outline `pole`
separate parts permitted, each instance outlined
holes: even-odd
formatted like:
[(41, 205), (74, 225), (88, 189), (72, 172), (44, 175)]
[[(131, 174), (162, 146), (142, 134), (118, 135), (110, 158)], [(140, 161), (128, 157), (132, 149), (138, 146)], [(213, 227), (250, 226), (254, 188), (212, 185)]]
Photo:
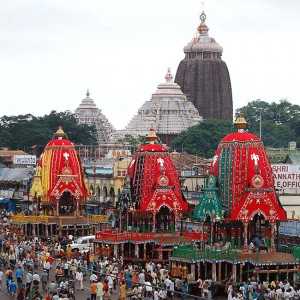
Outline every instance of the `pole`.
[(259, 134), (261, 140), (262, 138), (262, 109), (260, 109), (260, 117), (259, 130)]

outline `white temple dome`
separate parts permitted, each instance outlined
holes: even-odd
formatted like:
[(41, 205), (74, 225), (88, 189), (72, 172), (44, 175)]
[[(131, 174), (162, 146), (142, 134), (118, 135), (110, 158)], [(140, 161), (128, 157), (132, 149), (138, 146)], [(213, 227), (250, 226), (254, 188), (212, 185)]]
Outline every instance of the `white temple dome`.
[(120, 132), (123, 136), (127, 135), (138, 136), (146, 136), (150, 128), (153, 128), (160, 137), (165, 136), (172, 136), (177, 135), (190, 127), (198, 124), (202, 119), (194, 105), (189, 101), (183, 93), (178, 84), (173, 82), (173, 77), (169, 69), (165, 77), (166, 82), (159, 84), (156, 91), (150, 100), (145, 102), (126, 127), (125, 129)]
[(106, 117), (97, 106), (92, 98), (90, 98), (90, 94), (87, 90), (86, 96), (81, 102), (75, 112), (75, 116), (79, 124), (95, 125), (97, 133), (97, 144), (105, 143), (109, 142), (114, 129)]
[(196, 36), (184, 47), (184, 52), (187, 53), (202, 53), (207, 52), (218, 53), (221, 55), (223, 51), (223, 48), (216, 42), (214, 38), (211, 38), (208, 34), (209, 29), (205, 23), (206, 19), (206, 15), (203, 11), (200, 16), (201, 23), (198, 27)]

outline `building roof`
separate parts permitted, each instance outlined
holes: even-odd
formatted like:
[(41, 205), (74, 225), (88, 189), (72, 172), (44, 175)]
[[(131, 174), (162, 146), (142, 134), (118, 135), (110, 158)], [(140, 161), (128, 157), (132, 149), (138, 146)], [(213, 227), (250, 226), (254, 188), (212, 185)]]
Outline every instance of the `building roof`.
[(156, 91), (152, 96), (151, 100), (145, 102), (123, 131), (119, 132), (124, 136), (126, 135), (139, 136), (145, 136), (148, 132), (150, 128), (154, 129), (158, 135), (176, 135), (192, 126), (197, 125), (202, 119), (194, 105), (188, 100), (181, 90), (178, 84), (173, 82), (173, 78), (169, 69), (165, 77), (166, 81), (167, 82), (159, 84)]
[(26, 155), (27, 153), (22, 150), (10, 150), (6, 148), (2, 148), (4, 149), (0, 149), (0, 157), (11, 157), (15, 155)]
[(21, 182), (30, 180), (33, 175), (33, 169), (31, 168), (0, 168), (0, 182)]
[(99, 144), (108, 142), (111, 138), (111, 134), (113, 133), (114, 129), (112, 125), (106, 117), (97, 106), (92, 98), (90, 98), (90, 94), (87, 90), (86, 96), (81, 102), (75, 112), (75, 116), (79, 124), (95, 125), (97, 133), (97, 141)]
[(186, 153), (185, 153), (174, 152), (170, 153), (171, 158), (175, 166), (178, 171), (191, 170), (195, 167), (198, 167), (199, 175), (206, 175), (210, 167), (211, 161), (210, 159), (203, 158), (198, 156)]

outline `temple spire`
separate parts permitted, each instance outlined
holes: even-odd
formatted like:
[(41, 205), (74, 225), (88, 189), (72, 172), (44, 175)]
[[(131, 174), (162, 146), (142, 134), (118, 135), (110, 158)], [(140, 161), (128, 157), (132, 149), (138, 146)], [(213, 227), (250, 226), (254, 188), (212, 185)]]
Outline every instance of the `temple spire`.
[(86, 92), (86, 97), (89, 97), (90, 96), (90, 92), (88, 88)]
[(173, 76), (171, 72), (171, 70), (169, 67), (167, 70), (167, 74), (165, 76), (166, 82), (169, 83), (173, 82)]

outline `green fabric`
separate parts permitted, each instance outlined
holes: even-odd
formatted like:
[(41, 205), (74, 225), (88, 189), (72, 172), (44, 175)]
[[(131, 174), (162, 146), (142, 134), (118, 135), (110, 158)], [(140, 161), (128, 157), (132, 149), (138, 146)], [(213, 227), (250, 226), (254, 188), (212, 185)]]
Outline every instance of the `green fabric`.
[(238, 259), (239, 255), (237, 251), (229, 247), (225, 250), (222, 250), (210, 248), (203, 250), (198, 249), (192, 246), (188, 246), (184, 245), (185, 246), (179, 246), (173, 250), (172, 258), (176, 258), (192, 260), (200, 260), (204, 259), (215, 260), (221, 260), (225, 259), (233, 261)]
[(200, 198), (198, 204), (193, 211), (192, 216), (193, 219), (199, 221), (205, 221), (208, 216), (212, 219), (219, 220), (223, 218), (223, 211), (221, 203), (218, 194), (218, 190), (216, 186), (216, 177), (212, 176), (209, 176), (207, 183), (207, 185), (204, 189), (203, 194)]
[(223, 202), (222, 204), (227, 208), (231, 208), (232, 196), (232, 189), (231, 185), (232, 171), (232, 151), (231, 147), (224, 147), (221, 152), (220, 158), (219, 161), (219, 181), (221, 198)]
[(296, 246), (295, 248), (294, 246), (292, 253), (295, 258), (295, 259), (300, 260), (300, 247)]

